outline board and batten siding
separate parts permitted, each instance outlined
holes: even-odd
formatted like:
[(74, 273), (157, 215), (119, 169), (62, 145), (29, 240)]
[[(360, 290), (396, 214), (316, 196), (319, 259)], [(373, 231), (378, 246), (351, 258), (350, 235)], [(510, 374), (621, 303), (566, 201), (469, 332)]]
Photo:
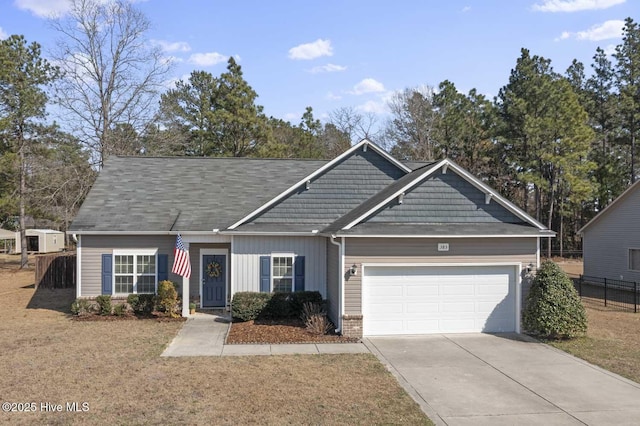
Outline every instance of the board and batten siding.
[(233, 292), (252, 291), (260, 291), (259, 261), (261, 256), (266, 256), (275, 253), (289, 253), (305, 257), (305, 291), (319, 291), (325, 299), (326, 295), (326, 242), (324, 237), (261, 236), (234, 236), (233, 245), (233, 252), (234, 260), (232, 273), (234, 283)]
[[(346, 238), (344, 273), (346, 277), (345, 284), (345, 315), (362, 315), (362, 263), (394, 264), (403, 263), (427, 264), (432, 263), (462, 264), (467, 263), (521, 263), (523, 271), (530, 264), (536, 265), (537, 238), (457, 238), (453, 239), (441, 238)], [(528, 292), (528, 280), (522, 280), (522, 298), (523, 302)], [(437, 250), (438, 243), (449, 243), (449, 251), (441, 252)], [(349, 275), (348, 271), (355, 264), (358, 271), (356, 275)]]
[(326, 298), (328, 302), (327, 310), (328, 315), (335, 325), (339, 324), (338, 318), (340, 310), (340, 283), (339, 274), (340, 252), (339, 247), (334, 244), (333, 245), (328, 237), (326, 240), (326, 248), (327, 252), (326, 257), (327, 270), (326, 275), (327, 279)]
[(81, 297), (94, 297), (101, 294), (101, 262), (102, 254), (112, 254), (113, 250), (128, 249), (157, 249), (159, 254), (167, 254), (169, 257), (169, 280), (174, 282), (181, 283), (182, 278), (170, 272), (173, 259), (173, 252), (175, 244), (175, 236), (167, 235), (128, 235), (124, 236), (106, 235), (81, 235)]
[(640, 249), (640, 218), (638, 214), (640, 210), (640, 187), (636, 187), (609, 209), (604, 216), (591, 224), (584, 230), (583, 245), (584, 275), (612, 279), (640, 282), (640, 271), (633, 271), (629, 269), (629, 249)]

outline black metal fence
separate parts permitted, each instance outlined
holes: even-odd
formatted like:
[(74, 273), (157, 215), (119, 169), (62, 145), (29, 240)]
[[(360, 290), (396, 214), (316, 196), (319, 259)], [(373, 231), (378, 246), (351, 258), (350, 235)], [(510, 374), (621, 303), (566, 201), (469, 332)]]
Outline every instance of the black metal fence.
[(589, 276), (582, 275), (573, 279), (576, 289), (583, 300), (593, 303), (603, 303), (605, 307), (610, 307), (619, 309), (632, 311), (636, 314), (640, 307), (640, 284), (636, 282)]

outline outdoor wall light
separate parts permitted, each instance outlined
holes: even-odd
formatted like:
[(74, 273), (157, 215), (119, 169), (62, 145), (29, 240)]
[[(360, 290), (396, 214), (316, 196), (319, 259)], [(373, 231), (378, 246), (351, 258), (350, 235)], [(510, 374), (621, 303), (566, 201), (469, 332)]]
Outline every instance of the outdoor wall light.
[(354, 263), (354, 265), (352, 265), (349, 272), (351, 273), (349, 274), (354, 276), (357, 275), (357, 267)]

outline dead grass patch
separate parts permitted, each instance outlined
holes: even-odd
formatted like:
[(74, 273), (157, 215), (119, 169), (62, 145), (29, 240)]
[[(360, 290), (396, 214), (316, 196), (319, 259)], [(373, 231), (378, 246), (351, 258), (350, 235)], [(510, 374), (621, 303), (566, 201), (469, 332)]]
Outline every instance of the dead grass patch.
[(87, 402), (90, 408), (88, 413), (0, 413), (0, 423), (11, 424), (255, 424), (428, 424), (429, 420), (380, 363), (370, 354), (209, 358), (159, 358), (160, 354), (182, 325), (177, 322), (136, 321), (86, 322), (70, 320), (68, 312), (74, 295), (72, 290), (33, 290), (33, 271), (18, 271), (0, 264), (0, 385), (2, 401), (64, 404), (72, 401)]
[(588, 320), (587, 336), (571, 340), (547, 342), (551, 345), (613, 372), (640, 383), (640, 314), (629, 312), (616, 311), (603, 307), (598, 307), (586, 305)]

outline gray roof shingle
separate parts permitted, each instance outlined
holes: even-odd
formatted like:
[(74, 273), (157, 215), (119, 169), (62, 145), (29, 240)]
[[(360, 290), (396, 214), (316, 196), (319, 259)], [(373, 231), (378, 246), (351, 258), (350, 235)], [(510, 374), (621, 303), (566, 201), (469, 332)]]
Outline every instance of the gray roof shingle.
[(223, 229), (259, 207), (317, 169), (325, 165), (327, 161), (307, 160), (233, 158), (204, 158), (182, 157), (177, 158), (143, 157), (114, 157), (109, 158), (72, 224), (69, 231), (134, 231), (147, 232), (170, 231), (210, 231), (215, 228)]

